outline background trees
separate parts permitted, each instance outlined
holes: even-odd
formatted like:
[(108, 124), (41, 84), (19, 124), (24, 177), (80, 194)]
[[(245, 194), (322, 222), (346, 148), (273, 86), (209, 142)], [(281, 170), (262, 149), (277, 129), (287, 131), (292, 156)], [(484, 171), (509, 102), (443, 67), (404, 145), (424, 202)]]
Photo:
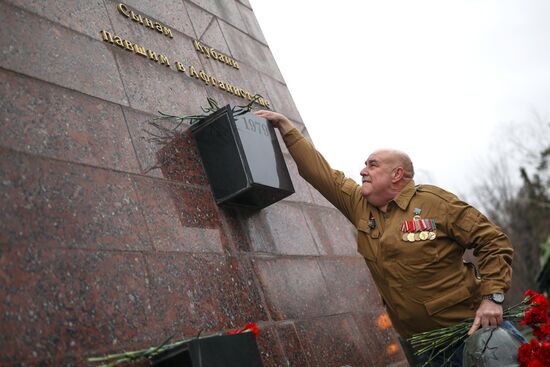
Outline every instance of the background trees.
[(549, 240), (550, 231), (550, 123), (536, 114), (533, 121), (525, 125), (513, 124), (507, 130), (508, 136), (499, 139), (500, 147), (497, 154), (491, 159), (479, 184), (475, 186), (473, 194), (486, 214), (508, 234), (515, 248), (513, 267), (513, 284), (508, 297), (511, 302), (519, 301), (527, 288), (537, 288), (536, 278), (542, 267), (541, 260), (541, 246)]

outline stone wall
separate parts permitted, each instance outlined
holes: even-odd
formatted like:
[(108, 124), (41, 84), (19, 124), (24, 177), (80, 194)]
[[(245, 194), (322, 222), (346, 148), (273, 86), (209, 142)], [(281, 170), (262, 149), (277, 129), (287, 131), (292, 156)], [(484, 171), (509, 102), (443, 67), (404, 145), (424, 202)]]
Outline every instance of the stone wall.
[[(191, 75), (190, 66), (239, 88), (265, 97), (274, 109), (288, 115), (307, 136), (307, 132), (248, 1), (126, 0), (125, 7), (161, 26), (160, 31), (131, 19), (117, 9), (118, 3), (110, 0), (50, 1), (9, 0), (0, 2), (1, 135), (0, 139), (0, 366), (82, 366), (88, 356), (157, 345), (170, 335), (177, 339), (240, 326), (255, 320), (262, 330), (258, 340), (265, 366), (385, 366), (406, 364), (362, 258), (356, 254), (353, 227), (300, 177), (285, 148), (285, 155), (296, 190), (294, 195), (263, 210), (221, 209), (215, 204), (193, 140), (189, 133), (166, 144), (152, 143), (144, 129), (158, 111), (171, 114), (197, 114), (210, 96), (222, 104), (242, 104), (248, 101)], [(194, 40), (238, 61), (238, 69), (196, 50)], [(138, 52), (134, 44), (165, 56), (170, 65)], [(103, 40), (102, 29), (120, 38), (122, 46)], [(170, 29), (172, 37), (165, 35), (162, 27)], [(177, 62), (186, 69), (179, 72)]]

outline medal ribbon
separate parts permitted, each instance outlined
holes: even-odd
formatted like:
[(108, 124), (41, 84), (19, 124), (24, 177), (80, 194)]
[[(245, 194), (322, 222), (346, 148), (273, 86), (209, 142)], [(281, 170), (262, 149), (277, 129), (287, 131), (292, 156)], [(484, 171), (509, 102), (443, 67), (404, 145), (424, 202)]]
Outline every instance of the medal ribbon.
[(420, 219), (416, 219), (414, 220), (415, 228), (415, 232), (420, 232), (422, 229), (421, 225), (421, 221)]
[(425, 231), (428, 226), (426, 224), (426, 219), (422, 219), (422, 221), (420, 221), (420, 226), (422, 227), (422, 231)]
[(432, 231), (436, 230), (436, 221), (433, 219), (424, 219), (414, 218), (411, 220), (404, 220), (402, 224), (401, 231), (404, 233), (411, 233), (423, 231)]

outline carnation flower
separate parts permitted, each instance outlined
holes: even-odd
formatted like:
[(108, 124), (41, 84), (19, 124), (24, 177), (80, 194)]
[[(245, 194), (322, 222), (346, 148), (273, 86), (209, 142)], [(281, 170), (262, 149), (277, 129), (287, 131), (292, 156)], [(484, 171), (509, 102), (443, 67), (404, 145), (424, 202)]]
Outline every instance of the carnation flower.
[(257, 323), (248, 323), (241, 329), (237, 329), (226, 332), (227, 335), (231, 335), (241, 333), (248, 331), (252, 331), (255, 336), (258, 336), (259, 332), (259, 330), (256, 324)]
[[(522, 344), (518, 352), (518, 357), (521, 367), (539, 367), (550, 366), (550, 341), (543, 341), (550, 334), (550, 318), (548, 317), (549, 303), (545, 296), (528, 289), (522, 302), (506, 309), (503, 314), (503, 319), (507, 321), (519, 321), (520, 325), (530, 326), (538, 340), (534, 339), (529, 343)], [(475, 319), (471, 318), (460, 323), (446, 328), (438, 329), (413, 335), (409, 340), (417, 355), (425, 354), (430, 356), (424, 365), (429, 365), (437, 356), (454, 349), (453, 353), (449, 355), (444, 364), (450, 364), (452, 357), (458, 350), (456, 346), (467, 338), (467, 333)], [(540, 345), (539, 340), (544, 342)]]
[(531, 325), (533, 329), (533, 334), (537, 339), (542, 340), (546, 339), (547, 336), (550, 335), (550, 320), (546, 320), (548, 321), (544, 324), (539, 326), (535, 326)]
[(550, 366), (550, 342), (548, 341), (543, 341), (539, 349), (536, 354), (536, 359), (543, 363), (546, 366)]
[(525, 343), (521, 345), (518, 352), (518, 356), (520, 367), (529, 367), (531, 362), (538, 351), (540, 349), (540, 345), (538, 341), (533, 338), (530, 343)]

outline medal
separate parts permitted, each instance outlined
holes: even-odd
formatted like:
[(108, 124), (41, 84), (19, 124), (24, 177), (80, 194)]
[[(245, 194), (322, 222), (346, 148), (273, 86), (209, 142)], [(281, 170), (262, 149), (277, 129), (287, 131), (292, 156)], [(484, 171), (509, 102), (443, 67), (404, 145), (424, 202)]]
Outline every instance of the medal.
[(435, 219), (427, 218), (423, 218), (419, 215), (423, 212), (420, 208), (414, 208), (414, 214), (412, 219), (407, 220), (403, 220), (401, 228), (402, 236), (402, 240), (406, 242), (414, 242), (432, 240), (436, 239), (436, 223)]
[(371, 211), (370, 213), (369, 222), (368, 226), (372, 229), (376, 228), (376, 221)]

